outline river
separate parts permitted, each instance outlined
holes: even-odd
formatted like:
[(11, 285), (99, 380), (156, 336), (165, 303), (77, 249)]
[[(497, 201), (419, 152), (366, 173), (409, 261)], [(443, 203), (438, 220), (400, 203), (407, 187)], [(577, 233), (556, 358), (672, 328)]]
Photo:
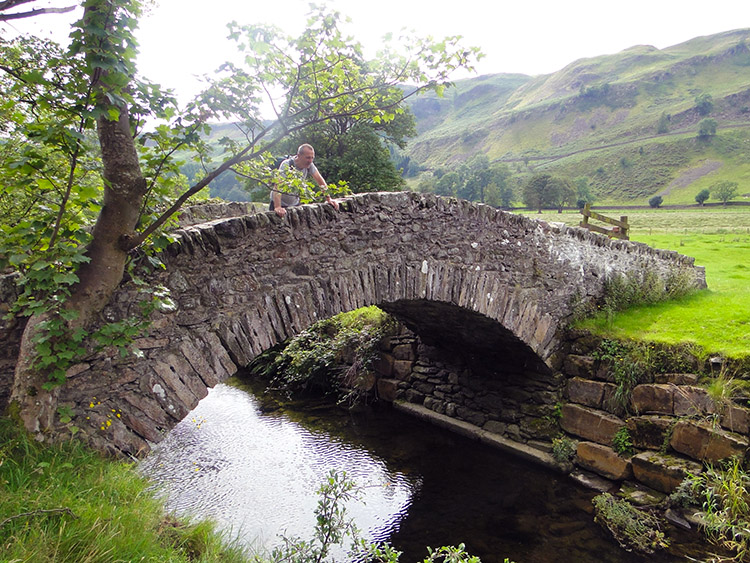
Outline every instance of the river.
[[(167, 436), (141, 464), (141, 470), (165, 496), (168, 509), (182, 516), (213, 519), (223, 531), (258, 553), (280, 543), (279, 533), (309, 539), (315, 522), (316, 492), (330, 470), (344, 471), (359, 487), (361, 500), (346, 507), (365, 536), (374, 541), (385, 540), (404, 553), (399, 561), (408, 563), (424, 560), (427, 546), (466, 544), (466, 550), (486, 563), (503, 562), (505, 556), (518, 563), (574, 562), (627, 563), (647, 560), (624, 551), (593, 520), (591, 498), (596, 494), (557, 474), (400, 413), (389, 406), (363, 407), (349, 412), (322, 400), (307, 400), (302, 403), (278, 402), (263, 394), (261, 387), (235, 381), (212, 388), (206, 398)], [(646, 559), (661, 562), (686, 560), (662, 554)]]

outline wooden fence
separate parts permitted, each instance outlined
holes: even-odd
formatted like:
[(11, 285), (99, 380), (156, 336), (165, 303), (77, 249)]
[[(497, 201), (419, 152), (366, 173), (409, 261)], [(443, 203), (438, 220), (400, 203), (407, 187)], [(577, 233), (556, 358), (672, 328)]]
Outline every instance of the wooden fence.
[[(607, 217), (591, 210), (588, 202), (581, 211), (584, 219), (580, 222), (580, 226), (589, 230), (612, 237), (625, 240), (629, 240), (629, 226), (627, 216), (621, 216), (619, 220)], [(612, 227), (602, 226), (598, 226), (590, 223), (588, 219), (593, 219), (613, 226)]]

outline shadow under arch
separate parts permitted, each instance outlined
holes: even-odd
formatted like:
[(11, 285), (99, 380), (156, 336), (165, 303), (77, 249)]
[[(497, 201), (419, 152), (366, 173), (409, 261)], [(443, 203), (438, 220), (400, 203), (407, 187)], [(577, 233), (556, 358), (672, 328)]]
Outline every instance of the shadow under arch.
[(423, 299), (378, 303), (379, 307), (400, 321), (419, 337), (426, 344), (437, 347), (463, 360), (477, 375), (518, 374), (533, 372), (543, 374), (551, 374), (551, 369), (531, 348), (510, 330), (497, 321), (481, 313), (460, 307), (454, 304)]

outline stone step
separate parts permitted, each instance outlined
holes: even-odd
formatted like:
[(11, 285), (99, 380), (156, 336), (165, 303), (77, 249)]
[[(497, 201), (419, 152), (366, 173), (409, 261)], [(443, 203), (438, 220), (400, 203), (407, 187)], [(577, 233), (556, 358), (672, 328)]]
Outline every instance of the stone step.
[(618, 417), (602, 411), (571, 403), (563, 405), (560, 425), (565, 431), (581, 438), (611, 447), (613, 435), (624, 425), (624, 421)]
[(652, 451), (648, 451), (637, 454), (631, 458), (633, 473), (636, 480), (655, 490), (668, 494), (674, 491), (689, 474), (697, 475), (703, 470), (701, 464), (678, 456)]

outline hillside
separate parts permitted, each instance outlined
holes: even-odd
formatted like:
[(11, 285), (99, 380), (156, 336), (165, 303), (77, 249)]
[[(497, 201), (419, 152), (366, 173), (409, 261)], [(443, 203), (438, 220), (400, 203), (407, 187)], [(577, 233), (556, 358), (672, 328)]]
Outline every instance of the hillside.
[[(480, 153), (509, 165), (519, 184), (533, 172), (544, 171), (573, 178), (586, 177), (599, 202), (645, 202), (650, 195), (662, 193), (668, 203), (692, 203), (695, 192), (725, 178), (739, 183), (741, 194), (750, 191), (750, 28), (697, 38), (662, 50), (649, 46), (635, 46), (616, 54), (577, 60), (554, 74), (535, 76), (496, 74), (458, 81), (443, 99), (425, 95), (411, 102), (420, 135), (410, 141), (406, 154), (428, 170), (452, 168)], [(707, 117), (716, 120), (717, 135), (698, 139), (698, 124)], [(708, 107), (699, 107), (698, 96), (710, 95)]]

